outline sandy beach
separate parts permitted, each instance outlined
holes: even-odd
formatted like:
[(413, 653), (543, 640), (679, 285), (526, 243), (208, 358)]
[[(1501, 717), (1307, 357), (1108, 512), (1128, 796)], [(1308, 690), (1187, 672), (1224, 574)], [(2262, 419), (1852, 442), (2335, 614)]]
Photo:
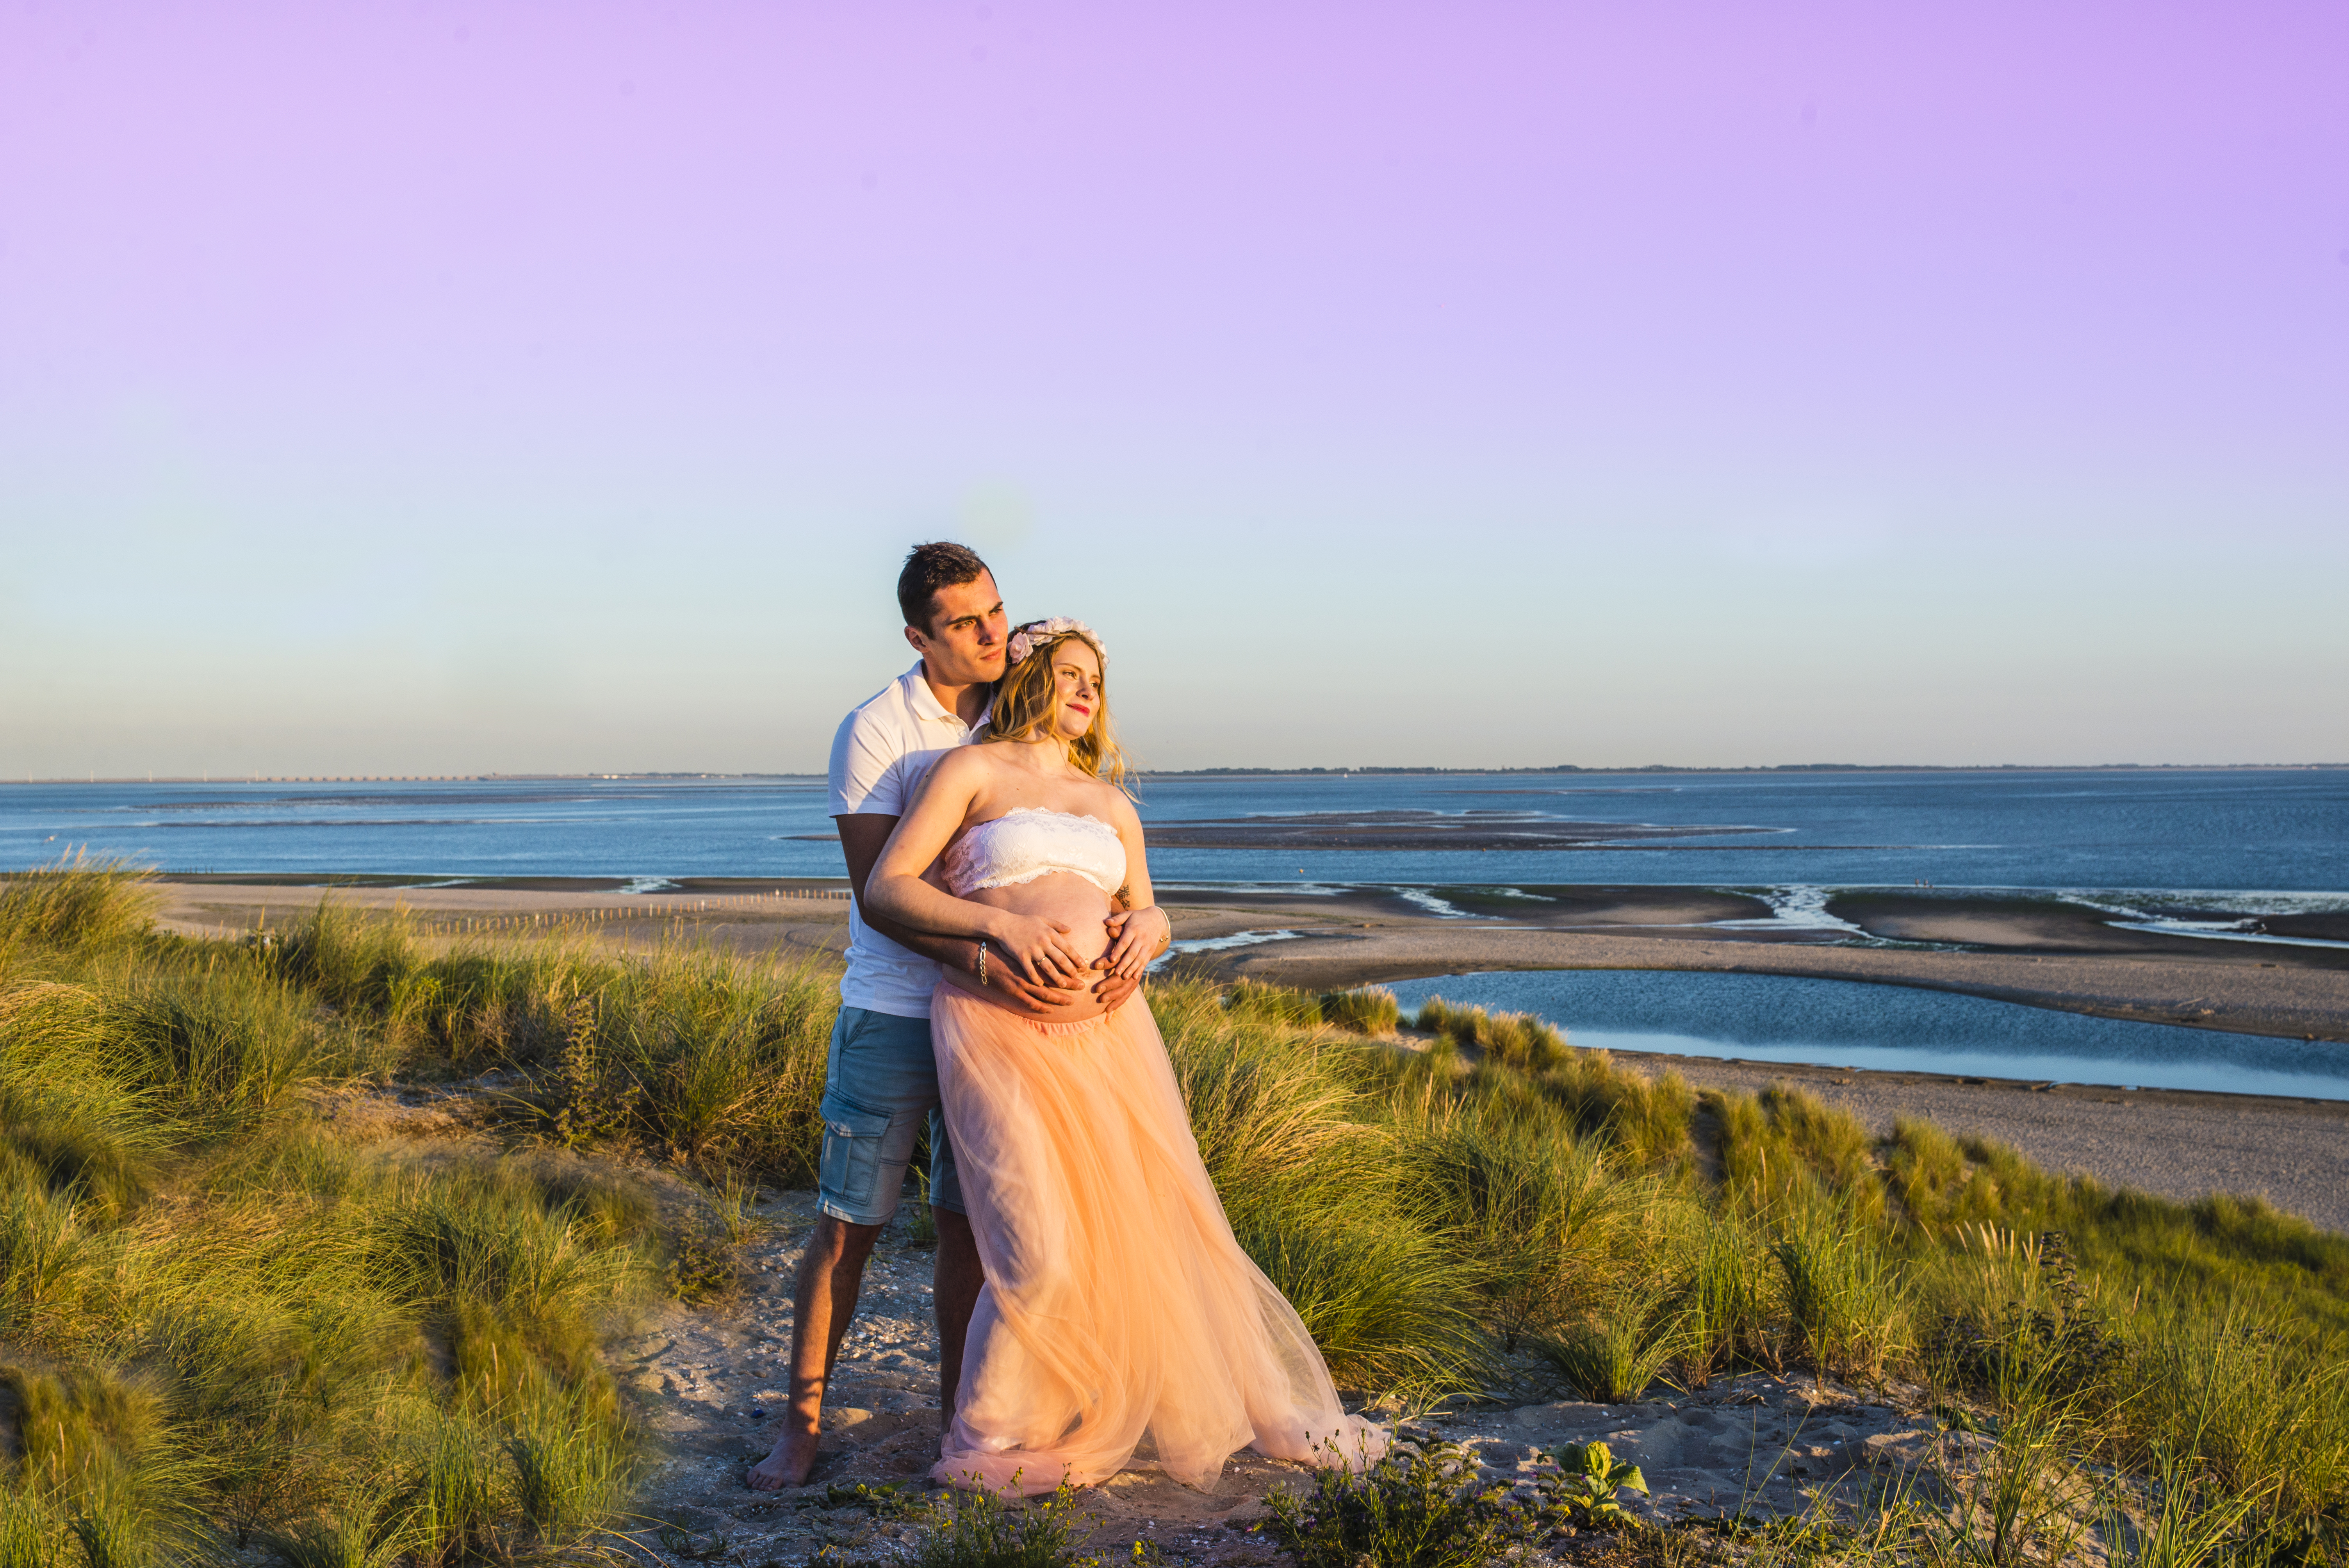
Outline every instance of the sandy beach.
[[(1947, 895), (1881, 896), (1836, 911), (1875, 935), (1936, 946), (1838, 946), (1850, 934), (1829, 929), (1723, 929), (1701, 923), (1767, 917), (1760, 902), (1696, 888), (1539, 889), (1547, 903), (1481, 901), (1447, 889), (1456, 917), (1440, 916), (1400, 895), (1370, 890), (1326, 895), (1196, 887), (1165, 892), (1179, 942), (1276, 929), (1299, 933), (1292, 939), (1194, 954), (1182, 961), (1223, 977), (1247, 975), (1315, 989), (1496, 968), (1666, 969), (1770, 974), (1931, 987), (2075, 1013), (2349, 1043), (2349, 949), (2199, 941), (2113, 929), (2058, 909)], [(2087, 1171), (2107, 1182), (2186, 1201), (2214, 1191), (2261, 1195), (2331, 1230), (2349, 1232), (2349, 1103), (2163, 1090), (2136, 1091), (1683, 1057), (1627, 1057), (1657, 1070), (1674, 1067), (1699, 1086), (1749, 1088), (1792, 1081), (1887, 1130), (1896, 1113), (1929, 1117), (1956, 1132), (1999, 1139), (2054, 1171)], [(245, 877), (162, 882), (166, 927), (212, 936), (290, 923), (328, 894), (361, 909), (405, 909), (424, 924), (453, 934), (565, 928), (634, 948), (682, 935), (745, 952), (828, 961), (845, 945), (847, 904), (839, 881), (685, 879), (657, 893), (626, 892), (618, 880), (549, 879), (425, 887), (356, 878), (331, 888)]]

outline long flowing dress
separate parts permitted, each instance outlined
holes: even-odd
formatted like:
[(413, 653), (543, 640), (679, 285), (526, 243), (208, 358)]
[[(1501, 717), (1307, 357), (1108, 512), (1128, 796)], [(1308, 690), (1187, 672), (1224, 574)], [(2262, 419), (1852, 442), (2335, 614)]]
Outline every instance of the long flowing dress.
[[(933, 997), (932, 1025), (943, 1109), (985, 1278), (971, 1322), (957, 1413), (932, 1475), (943, 1482), (1030, 1493), (1102, 1481), (1126, 1465), (1146, 1434), (1168, 1475), (1210, 1490), (1226, 1458), (1245, 1446), (1280, 1459), (1362, 1464), (1383, 1449), (1381, 1429), (1343, 1410), (1324, 1362), (1297, 1313), (1237, 1243), (1199, 1154), (1161, 1035), (1140, 992), (1103, 1016), (1075, 1022), (1037, 1022), (943, 982)], [(1030, 879), (1073, 820), (1058, 813), (1021, 813), (972, 829), (984, 854), (949, 854), (944, 865), (955, 891)], [(1096, 878), (1114, 889), (1123, 861), (1110, 832), (1117, 867)], [(986, 868), (1027, 872), (981, 883)]]

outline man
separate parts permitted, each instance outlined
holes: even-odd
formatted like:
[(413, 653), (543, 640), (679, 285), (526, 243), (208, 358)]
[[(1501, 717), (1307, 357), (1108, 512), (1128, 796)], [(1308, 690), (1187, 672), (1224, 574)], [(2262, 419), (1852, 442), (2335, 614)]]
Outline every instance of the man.
[[(832, 800), (853, 892), (849, 946), (821, 1113), (825, 1122), (819, 1173), (819, 1215), (796, 1282), (789, 1410), (771, 1454), (748, 1472), (746, 1484), (759, 1491), (804, 1484), (815, 1460), (822, 1402), (874, 1243), (897, 1206), (918, 1126), (926, 1119), (932, 1152), (930, 1198), (938, 1234), (933, 1289), (940, 1346), (941, 1432), (952, 1419), (968, 1321), (983, 1279), (938, 1107), (927, 1012), (940, 962), (977, 977), (977, 944), (910, 932), (864, 913), (864, 884), (894, 828), (939, 756), (970, 740), (985, 718), (992, 686), (1004, 673), (1009, 624), (989, 568), (960, 544), (932, 542), (910, 552), (896, 587), (907, 640), (921, 657), (909, 672), (846, 717), (835, 737), (830, 769)], [(999, 962), (989, 966), (986, 984), (1018, 1005), (1039, 1006), (1064, 997)], [(1133, 980), (1104, 979), (1096, 988), (1112, 1006), (1135, 988)]]

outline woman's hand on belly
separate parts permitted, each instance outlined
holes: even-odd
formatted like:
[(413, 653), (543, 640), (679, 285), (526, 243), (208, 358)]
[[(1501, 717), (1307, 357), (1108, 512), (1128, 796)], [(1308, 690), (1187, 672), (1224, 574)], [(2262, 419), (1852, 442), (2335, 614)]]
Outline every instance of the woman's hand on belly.
[(1044, 917), (1008, 912), (994, 922), (988, 944), (1033, 982), (1062, 987), (1075, 987), (1090, 962), (1078, 954), (1067, 924)]
[(1032, 980), (1069, 989), (1089, 989), (1094, 980), (1093, 965), (1110, 944), (1110, 934), (1104, 923), (1109, 901), (1092, 882), (1070, 873), (1054, 873), (1028, 883), (975, 891), (967, 897), (1004, 912), (998, 932), (988, 940)]
[(1104, 927), (1113, 934), (1112, 944), (1101, 963), (1114, 977), (1137, 978), (1151, 961), (1171, 945), (1171, 920), (1161, 907), (1154, 905), (1107, 915)]

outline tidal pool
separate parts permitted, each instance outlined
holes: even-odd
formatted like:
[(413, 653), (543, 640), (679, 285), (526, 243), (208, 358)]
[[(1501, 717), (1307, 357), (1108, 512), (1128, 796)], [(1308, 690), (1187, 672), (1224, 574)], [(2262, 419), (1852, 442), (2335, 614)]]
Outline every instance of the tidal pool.
[(1651, 971), (1560, 970), (1475, 973), (1396, 983), (1392, 987), (1408, 1012), (1430, 995), (1495, 1009), (1534, 1012), (1566, 1030), (1579, 1047), (2020, 1079), (2349, 1099), (2349, 1046), (2089, 1016), (1940, 991), (1868, 983), (1753, 975)]

